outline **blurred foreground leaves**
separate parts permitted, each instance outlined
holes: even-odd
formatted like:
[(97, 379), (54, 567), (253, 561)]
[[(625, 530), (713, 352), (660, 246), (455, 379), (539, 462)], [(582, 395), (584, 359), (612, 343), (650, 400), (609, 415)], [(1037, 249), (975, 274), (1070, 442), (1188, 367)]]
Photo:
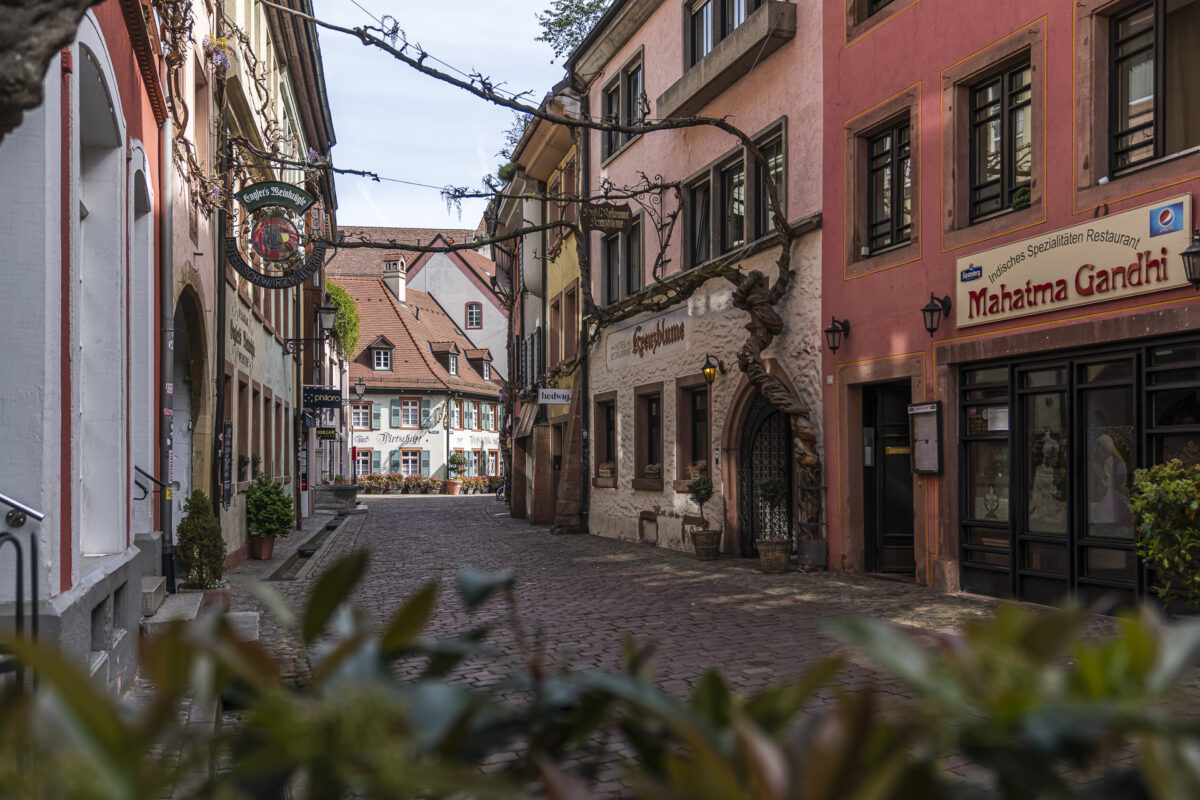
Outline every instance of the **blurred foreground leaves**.
[[(462, 573), (456, 583), (460, 603), (479, 623), (453, 638), (426, 636), (441, 588), (433, 582), (408, 597), (380, 627), (346, 601), (366, 570), (366, 556), (357, 553), (333, 566), (315, 585), (308, 605), (294, 617), (268, 588), (263, 601), (302, 642), (312, 670), (304, 682), (282, 680), (278, 662), (261, 646), (239, 641), (223, 616), (207, 617), (144, 642), (143, 670), (156, 689), (150, 703), (133, 711), (93, 688), (79, 669), (45, 646), (19, 641), (4, 643), (39, 679), (33, 694), (9, 684), (0, 696), (0, 798), (330, 798), (545, 797), (567, 800), (589, 798), (606, 770), (618, 769), (629, 796), (670, 800), (886, 800), (906, 798), (1106, 798), (1171, 800), (1200, 797), (1200, 726), (1182, 713), (1197, 703), (1178, 689), (1200, 649), (1200, 626), (1169, 624), (1150, 608), (1121, 617), (1109, 638), (1083, 637), (1086, 612), (1003, 607), (990, 619), (969, 622), (960, 638), (914, 634), (867, 618), (837, 620), (828, 630), (878, 665), (883, 684), (850, 691), (838, 684), (843, 658), (821, 660), (802, 674), (745, 697), (733, 691), (718, 670), (706, 673), (686, 700), (664, 693), (653, 682), (651, 650), (627, 642), (625, 671), (614, 673), (552, 669), (520, 622), (513, 574)], [(241, 707), (242, 723), (205, 737), (181, 725), (180, 703), (217, 697)], [(509, 668), (486, 643), (496, 627), (504, 627), (520, 653), (520, 666)], [(503, 676), (485, 689), (455, 679), (476, 669)]]

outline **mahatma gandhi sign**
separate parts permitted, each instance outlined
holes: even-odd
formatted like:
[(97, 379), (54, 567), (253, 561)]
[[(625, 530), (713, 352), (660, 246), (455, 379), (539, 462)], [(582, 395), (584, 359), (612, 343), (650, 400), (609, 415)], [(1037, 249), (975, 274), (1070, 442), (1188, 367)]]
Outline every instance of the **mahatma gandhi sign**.
[(1183, 195), (1150, 205), (1096, 219), (1071, 227), (957, 259), (957, 297), (955, 305), (958, 327), (972, 326), (1181, 287), (1187, 284), (1179, 254), (1191, 242), (1191, 195)]

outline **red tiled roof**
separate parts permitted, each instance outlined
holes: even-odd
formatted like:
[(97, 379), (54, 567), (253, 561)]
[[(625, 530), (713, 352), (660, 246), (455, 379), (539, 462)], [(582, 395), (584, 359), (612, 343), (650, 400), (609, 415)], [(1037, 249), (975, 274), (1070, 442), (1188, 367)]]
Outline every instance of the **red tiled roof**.
[(430, 341), (429, 344), (430, 350), (435, 353), (459, 352), (454, 341), (450, 341), (440, 342)]
[[(428, 294), (410, 289), (406, 290), (406, 304), (402, 305), (386, 287), (382, 277), (343, 276), (337, 280), (355, 301), (360, 319), (360, 346), (350, 363), (350, 379), (352, 383), (361, 378), (369, 388), (423, 389), (433, 391), (451, 390), (493, 397), (499, 392), (500, 379), (485, 380), (468, 362), (460, 362), (457, 375), (452, 375), (428, 349), (431, 342), (447, 344), (461, 351), (472, 347), (472, 343), (459, 333), (454, 323)], [(390, 371), (375, 371), (367, 350), (382, 337), (393, 345)]]
[[(474, 241), (477, 231), (463, 229), (447, 230), (423, 228), (340, 226), (339, 231), (345, 241), (393, 242), (411, 245), (429, 245), (439, 234), (460, 243)], [(337, 250), (326, 268), (327, 275), (336, 278), (343, 275), (374, 275), (382, 272), (384, 260), (397, 260), (396, 251), (378, 248), (343, 248)], [(404, 251), (401, 256), (410, 265), (419, 254), (411, 251)]]
[(468, 348), (464, 351), (467, 359), (478, 359), (491, 360), (490, 350), (486, 348)]

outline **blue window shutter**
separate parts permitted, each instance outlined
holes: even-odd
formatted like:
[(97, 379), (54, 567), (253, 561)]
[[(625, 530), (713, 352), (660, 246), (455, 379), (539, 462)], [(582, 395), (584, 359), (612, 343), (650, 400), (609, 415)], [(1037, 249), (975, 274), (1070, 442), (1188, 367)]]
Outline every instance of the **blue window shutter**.
[(430, 476), (430, 451), (426, 450), (421, 450), (421, 474), (426, 477)]
[(380, 473), (381, 469), (381, 451), (373, 449), (371, 458), (372, 468), (372, 473)]
[(372, 403), (372, 422), (371, 424), (372, 430), (379, 430), (381, 426), (382, 403)]
[(401, 470), (401, 452), (398, 450), (393, 450), (390, 454), (390, 461), (389, 472), (394, 473), (399, 473)]
[(390, 424), (392, 428), (397, 428), (401, 427), (401, 401), (397, 398), (392, 398), (390, 401)]
[(422, 428), (426, 428), (430, 427), (431, 417), (431, 398), (421, 398), (421, 424)]

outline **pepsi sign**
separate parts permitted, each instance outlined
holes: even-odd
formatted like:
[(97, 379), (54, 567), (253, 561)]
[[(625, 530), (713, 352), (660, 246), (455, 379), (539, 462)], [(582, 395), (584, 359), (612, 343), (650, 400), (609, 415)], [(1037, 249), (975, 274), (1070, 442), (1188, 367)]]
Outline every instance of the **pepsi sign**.
[(1184, 226), (1183, 202), (1177, 202), (1170, 205), (1150, 210), (1150, 228), (1149, 235), (1153, 237), (1183, 231)]

